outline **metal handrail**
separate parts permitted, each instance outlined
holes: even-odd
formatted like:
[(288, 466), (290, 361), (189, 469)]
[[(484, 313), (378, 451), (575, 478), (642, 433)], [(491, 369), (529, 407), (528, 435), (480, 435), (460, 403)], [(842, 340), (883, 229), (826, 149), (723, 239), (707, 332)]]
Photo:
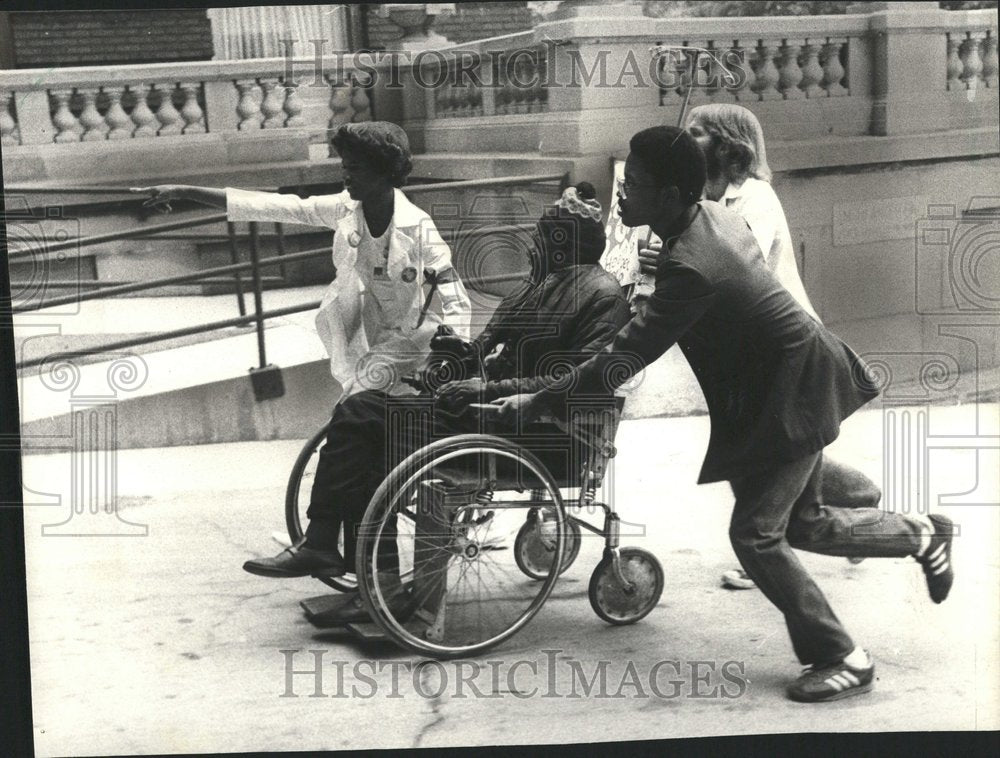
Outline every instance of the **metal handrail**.
[[(102, 234), (48, 245), (46, 253), (52, 253), (74, 247), (81, 248), (100, 243), (132, 238), (222, 222), (226, 221), (232, 264), (196, 272), (107, 287), (95, 283), (95, 291), (56, 298), (32, 307), (13, 308), (13, 313), (22, 313), (74, 303), (152, 289), (171, 284), (205, 280), (217, 274), (234, 274), (240, 310), (239, 317), (159, 333), (153, 336), (136, 337), (69, 353), (74, 356), (95, 354), (192, 335), (253, 322), (256, 327), (260, 367), (266, 366), (264, 320), (318, 308), (322, 301), (315, 301), (270, 311), (263, 310), (261, 266), (276, 264), (283, 273), (286, 263), (328, 255), (329, 248), (314, 249), (288, 255), (284, 253), (283, 234), (280, 224), (275, 224), (279, 242), (277, 256), (261, 259), (259, 255), (260, 235), (258, 222), (250, 222), (250, 262), (236, 263), (235, 224), (228, 221), (227, 213), (219, 213), (186, 220), (153, 225), (138, 232), (134, 230)], [(564, 186), (568, 181), (568, 173), (562, 173), (434, 183), (407, 187), (409, 193), (449, 189), (516, 185), (558, 180)], [(453, 241), (460, 235), (479, 235), (514, 230), (525, 231), (531, 224), (512, 224), (463, 230), (447, 230), (441, 235)], [(70, 193), (78, 191), (84, 194), (127, 193), (126, 188), (92, 187), (82, 188), (34, 188), (41, 193)], [(254, 314), (246, 314), (239, 271), (251, 270), (254, 299)], [(475, 285), (523, 280), (523, 275), (504, 274), (477, 278)], [(17, 364), (17, 368), (22, 369), (41, 365), (61, 354), (30, 360)], [(36, 257), (36, 251), (8, 251), (8, 259), (13, 261)], [(34, 191), (30, 188), (8, 188), (7, 192)]]
[[(80, 350), (50, 355), (33, 359), (17, 364), (17, 368), (21, 369), (37, 366), (64, 355), (75, 356), (95, 354), (192, 335), (229, 327), (251, 323), (258, 319), (258, 314), (247, 315), (159, 333), (153, 337), (140, 337), (128, 339)], [(259, 313), (260, 318), (275, 318), (318, 308), (321, 303), (319, 300)]]
[[(14, 314), (78, 302), (103, 298), (151, 289), (166, 285), (197, 281), (204, 277), (250, 270), (254, 267), (253, 261), (239, 263), (205, 269), (191, 273), (168, 276), (136, 283), (103, 288), (98, 291), (52, 299), (39, 306), (12, 308)], [(329, 248), (318, 248), (297, 253), (260, 259), (258, 266), (279, 265), (283, 262), (291, 262), (329, 255)]]
[[(519, 177), (505, 177), (415, 185), (404, 188), (406, 192), (413, 193), (451, 189), (517, 185), (559, 180), (565, 183), (568, 174), (542, 174)], [(17, 261), (29, 258), (36, 260), (48, 260), (48, 254), (72, 248), (81, 248), (103, 243), (133, 238), (136, 230), (129, 230), (96, 235), (46, 244), (45, 254), (32, 250), (8, 251), (9, 261)], [(218, 213), (182, 221), (168, 222), (145, 227), (141, 230), (145, 234), (164, 232), (229, 221), (226, 213)], [(24, 192), (27, 188), (6, 188), (5, 193)], [(63, 188), (63, 192), (72, 192)], [(72, 188), (83, 190), (87, 188)]]

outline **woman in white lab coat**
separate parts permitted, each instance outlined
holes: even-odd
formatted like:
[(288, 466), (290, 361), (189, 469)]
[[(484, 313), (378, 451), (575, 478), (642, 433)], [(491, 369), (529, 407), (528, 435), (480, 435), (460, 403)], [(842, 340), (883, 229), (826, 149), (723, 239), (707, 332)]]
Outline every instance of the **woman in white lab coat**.
[[(393, 391), (399, 377), (419, 368), (429, 351), (429, 342), (439, 324), (444, 323), (465, 339), (469, 338), (471, 307), (467, 294), (453, 267), (450, 250), (428, 214), (408, 200), (400, 189), (412, 168), (408, 138), (400, 126), (387, 122), (365, 122), (340, 126), (332, 142), (341, 158), (345, 189), (341, 193), (303, 198), (290, 194), (179, 185), (163, 185), (133, 190), (151, 195), (145, 204), (169, 210), (170, 200), (186, 199), (226, 209), (229, 221), (269, 221), (327, 227), (334, 230), (332, 256), (337, 275), (326, 292), (316, 319), (317, 330), (329, 355), (331, 374), (343, 389), (339, 399), (366, 389)], [(420, 318), (424, 298), (422, 287), (426, 275), (434, 278), (443, 313)]]

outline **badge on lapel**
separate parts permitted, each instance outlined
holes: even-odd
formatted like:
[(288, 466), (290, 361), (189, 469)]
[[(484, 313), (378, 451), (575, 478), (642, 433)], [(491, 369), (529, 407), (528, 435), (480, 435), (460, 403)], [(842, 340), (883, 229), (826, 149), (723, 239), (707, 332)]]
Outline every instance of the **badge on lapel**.
[(407, 267), (402, 270), (401, 275), (401, 280), (407, 283), (411, 283), (415, 281), (416, 277), (416, 269), (413, 267)]

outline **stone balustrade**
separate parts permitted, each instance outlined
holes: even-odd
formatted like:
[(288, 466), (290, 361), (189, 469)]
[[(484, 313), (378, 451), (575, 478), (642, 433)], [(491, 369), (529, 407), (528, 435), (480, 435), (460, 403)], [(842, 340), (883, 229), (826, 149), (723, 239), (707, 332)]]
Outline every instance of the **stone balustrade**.
[(639, 16), (556, 18), (526, 32), (389, 59), (385, 56), (272, 59), (0, 72), (0, 138), (7, 149), (38, 145), (146, 139), (185, 139), (219, 132), (240, 135), (279, 130), (306, 130), (310, 142), (321, 142), (337, 124), (380, 117), (399, 122), (409, 131), (415, 151), (495, 150), (560, 155), (606, 154), (620, 148), (620, 135), (636, 124), (672, 122), (678, 115), (691, 81), (690, 59), (676, 50), (699, 50), (689, 103), (738, 102), (756, 111), (772, 139), (792, 141), (834, 136), (896, 135), (988, 127), (996, 122), (997, 69), (996, 14), (991, 11), (950, 12), (926, 8), (911, 12), (888, 10), (832, 16), (656, 19)]
[[(72, 68), (43, 71), (25, 70), (0, 72), (0, 135), (4, 146), (55, 144), (153, 138), (173, 138), (213, 132), (314, 128), (320, 133), (343, 122), (372, 119), (372, 106), (368, 93), (372, 78), (349, 71), (312, 77), (308, 95), (315, 101), (317, 89), (326, 91), (326, 113), (308, 123), (303, 113), (302, 81), (287, 81), (286, 60), (280, 58), (245, 61), (206, 62), (202, 64), (153, 64), (145, 66)], [(311, 60), (295, 60), (295, 72), (315, 63)]]

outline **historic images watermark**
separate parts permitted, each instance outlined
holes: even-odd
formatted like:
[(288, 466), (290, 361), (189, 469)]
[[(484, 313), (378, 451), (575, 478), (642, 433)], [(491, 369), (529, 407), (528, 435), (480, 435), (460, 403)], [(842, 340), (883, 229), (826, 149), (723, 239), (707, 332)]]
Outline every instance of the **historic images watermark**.
[(368, 699), (379, 697), (402, 699), (406, 697), (472, 699), (532, 698), (555, 699), (735, 699), (746, 695), (750, 685), (745, 662), (738, 660), (659, 660), (649, 664), (638, 664), (632, 660), (608, 660), (582, 661), (569, 657), (560, 649), (542, 649), (538, 658), (435, 661), (422, 661), (361, 659), (351, 662), (327, 657), (326, 649), (280, 649), (283, 686), (281, 698), (351, 698)]
[[(915, 288), (914, 313), (924, 321), (924, 340), (934, 344), (934, 349), (866, 352), (860, 356), (868, 368), (857, 380), (881, 392), (883, 460), (883, 510), (922, 517), (942, 507), (966, 505), (996, 505), (995, 486), (1000, 454), (1000, 431), (989, 420), (986, 403), (997, 401), (998, 388), (984, 385), (980, 370), (995, 347), (1000, 324), (1000, 197), (975, 197), (963, 211), (952, 204), (929, 204), (923, 217), (916, 220), (914, 239)], [(935, 492), (931, 472), (946, 467), (956, 470), (956, 455), (966, 462), (959, 468), (968, 474), (955, 491)], [(963, 401), (970, 400), (961, 423), (945, 427), (935, 422), (934, 407)]]
[[(648, 87), (672, 90), (691, 84), (695, 87), (738, 90), (746, 86), (749, 74), (748, 50), (743, 48), (717, 49), (686, 46), (654, 46), (646, 56), (632, 49), (613, 59), (611, 50), (600, 50), (588, 57), (578, 50), (568, 49), (563, 57), (556, 52), (569, 41), (546, 39), (541, 47), (476, 51), (458, 50), (446, 54), (437, 50), (389, 52), (371, 51), (348, 53), (325, 53), (327, 39), (307, 40), (312, 49), (312, 79), (305, 86), (328, 87), (327, 81), (345, 81), (351, 77), (367, 84), (377, 82), (388, 90), (414, 86), (433, 90), (446, 86), (494, 89), (509, 88), (522, 90), (589, 87), (614, 89)], [(283, 80), (286, 86), (296, 86), (304, 82), (305, 59), (295, 57), (299, 40), (282, 40), (285, 62)]]

